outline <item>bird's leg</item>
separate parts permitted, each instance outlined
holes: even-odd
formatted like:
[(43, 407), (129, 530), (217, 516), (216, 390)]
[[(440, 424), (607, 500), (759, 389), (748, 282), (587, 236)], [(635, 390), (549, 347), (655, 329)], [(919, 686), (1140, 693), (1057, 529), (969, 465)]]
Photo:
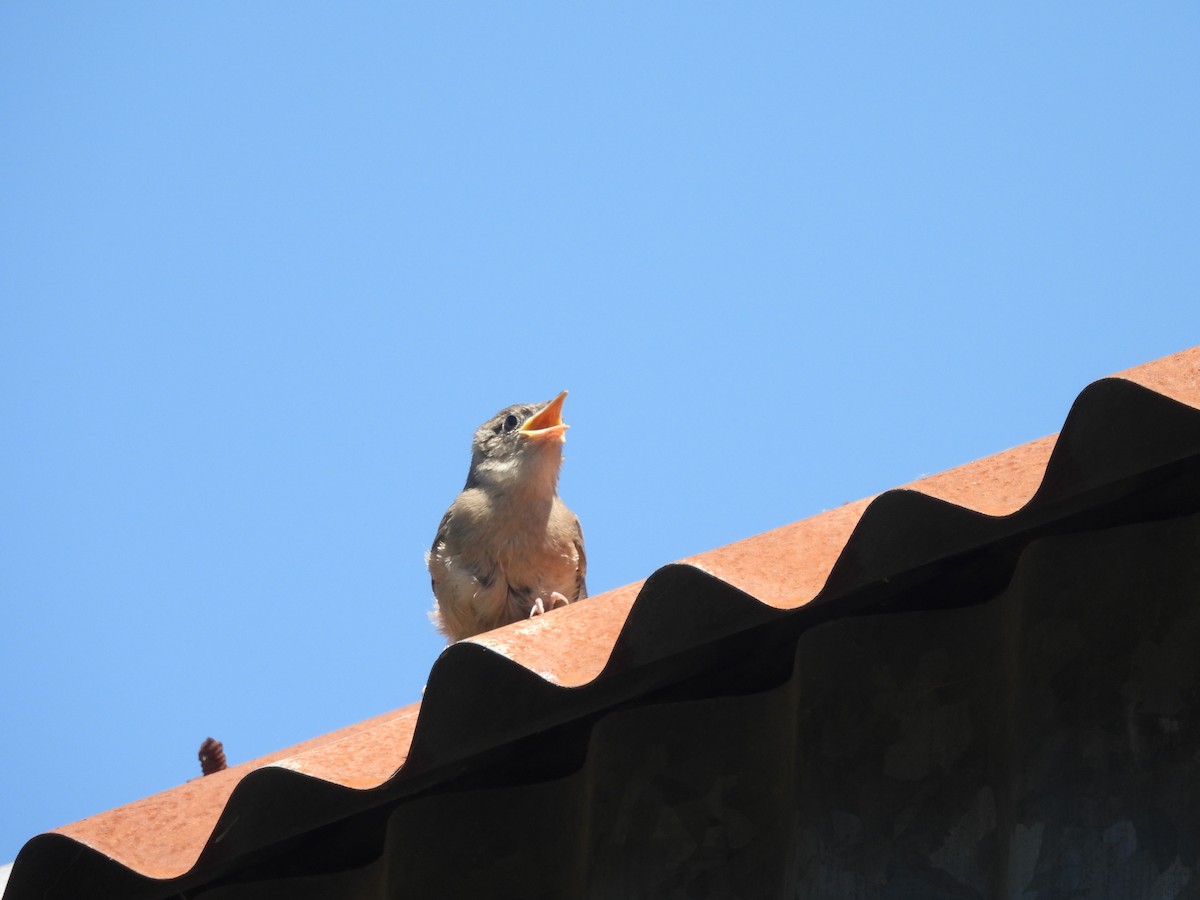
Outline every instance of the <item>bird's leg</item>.
[(529, 615), (530, 618), (540, 615), (557, 608), (569, 605), (570, 601), (560, 592), (552, 592), (548, 603), (543, 601), (541, 597), (536, 598), (533, 602)]

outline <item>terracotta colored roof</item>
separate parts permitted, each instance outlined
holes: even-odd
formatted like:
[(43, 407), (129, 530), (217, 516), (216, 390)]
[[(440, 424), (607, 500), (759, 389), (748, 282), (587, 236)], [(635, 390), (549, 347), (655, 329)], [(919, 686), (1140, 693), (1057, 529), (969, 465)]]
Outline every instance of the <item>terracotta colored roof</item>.
[(262, 852), (311, 831), (463, 776), (476, 760), (503, 746), (713, 669), (730, 641), (763, 628), (786, 631), (894, 603), (927, 572), (988, 548), (1002, 548), (1118, 506), (1132, 496), (1170, 512), (1170, 492), (1161, 488), (1176, 467), (1200, 460), (1200, 346), (1095, 382), (1073, 403), (1062, 432), (665, 567), (647, 579), (533, 620), (509, 626), (447, 648), (432, 669), (423, 701), (36, 837), (19, 854), (6, 897), (167, 896), (233, 873)]

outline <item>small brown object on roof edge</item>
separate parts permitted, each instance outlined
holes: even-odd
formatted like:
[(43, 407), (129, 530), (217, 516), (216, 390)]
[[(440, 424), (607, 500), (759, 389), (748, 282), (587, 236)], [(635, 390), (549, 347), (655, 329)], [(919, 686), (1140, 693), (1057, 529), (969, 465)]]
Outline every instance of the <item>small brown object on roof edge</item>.
[(227, 764), (222, 743), (209, 736), (201, 745), (198, 755), (203, 775), (209, 775), (227, 768)]

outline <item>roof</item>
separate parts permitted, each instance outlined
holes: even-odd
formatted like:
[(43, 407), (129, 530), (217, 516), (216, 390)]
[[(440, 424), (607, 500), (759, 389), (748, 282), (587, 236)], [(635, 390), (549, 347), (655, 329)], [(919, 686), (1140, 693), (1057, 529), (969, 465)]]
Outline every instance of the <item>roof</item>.
[(792, 639), (818, 623), (907, 603), (915, 586), (930, 584), (930, 573), (960, 570), (976, 581), (989, 576), (980, 560), (1000, 558), (1042, 536), (1101, 520), (1136, 503), (1142, 518), (1173, 513), (1173, 479), (1200, 466), (1200, 347), (1092, 383), (1078, 395), (1060, 433), (660, 568), (646, 580), (448, 647), (431, 670), (423, 701), (35, 837), (18, 855), (6, 897), (166, 896), (216, 881), (252, 865), (302, 836), (342, 821), (369, 822), (371, 811), (437, 793), (441, 786), (463, 783), (481, 763), (527, 740), (693, 678), (721, 678), (722, 663), (753, 639)]

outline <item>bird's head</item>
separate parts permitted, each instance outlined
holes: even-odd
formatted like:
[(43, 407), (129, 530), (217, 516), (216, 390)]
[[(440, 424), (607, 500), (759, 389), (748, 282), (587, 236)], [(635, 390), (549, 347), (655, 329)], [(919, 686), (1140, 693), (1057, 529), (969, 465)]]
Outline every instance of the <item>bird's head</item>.
[(472, 447), (472, 463), (467, 486), (491, 485), (502, 486), (524, 482), (538, 483), (547, 482), (552, 491), (556, 485), (567, 425), (562, 421), (561, 411), (567, 392), (563, 391), (551, 401), (539, 404), (519, 404), (508, 407), (493, 416), (476, 431)]

